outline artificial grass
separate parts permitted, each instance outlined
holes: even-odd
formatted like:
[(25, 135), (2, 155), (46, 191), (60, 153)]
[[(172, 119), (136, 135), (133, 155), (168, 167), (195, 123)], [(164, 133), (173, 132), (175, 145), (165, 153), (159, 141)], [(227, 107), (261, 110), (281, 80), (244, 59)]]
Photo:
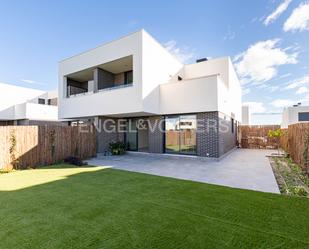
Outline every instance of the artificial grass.
[[(89, 168), (76, 168), (67, 164), (49, 168), (20, 171), (0, 175), (0, 248), (32, 248), (110, 248), (218, 248), (309, 248), (309, 200), (305, 198), (291, 197), (224, 187), (111, 169)], [(17, 187), (6, 187), (9, 181), (16, 181)]]

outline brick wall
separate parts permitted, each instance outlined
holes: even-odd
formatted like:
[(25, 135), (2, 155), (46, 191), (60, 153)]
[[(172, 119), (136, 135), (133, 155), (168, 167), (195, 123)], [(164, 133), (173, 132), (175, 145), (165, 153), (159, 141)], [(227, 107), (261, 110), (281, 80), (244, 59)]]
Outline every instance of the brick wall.
[(219, 113), (219, 156), (221, 156), (232, 149), (236, 146), (237, 136), (237, 128), (235, 120), (234, 121), (234, 128), (232, 131), (232, 122), (231, 118), (226, 115)]
[(205, 113), (198, 113), (197, 116), (197, 130), (198, 128), (197, 137), (197, 154), (198, 156), (207, 157), (214, 157), (218, 158), (219, 156), (219, 144), (218, 139), (219, 141), (218, 128), (218, 112), (207, 112)]

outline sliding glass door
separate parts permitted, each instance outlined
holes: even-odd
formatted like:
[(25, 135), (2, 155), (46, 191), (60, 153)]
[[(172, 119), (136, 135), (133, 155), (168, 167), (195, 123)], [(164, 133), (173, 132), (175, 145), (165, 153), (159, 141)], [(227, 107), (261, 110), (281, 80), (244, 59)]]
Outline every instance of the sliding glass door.
[(178, 124), (179, 120), (179, 117), (175, 117), (171, 116), (173, 117), (166, 117), (165, 122), (165, 131), (166, 129), (165, 136), (165, 152), (168, 153), (177, 153), (179, 152), (179, 148), (180, 142), (179, 143), (180, 138), (179, 133), (179, 128)]
[(196, 154), (196, 115), (182, 115), (184, 116), (180, 116), (180, 152), (184, 154)]
[(165, 122), (166, 133), (165, 134), (165, 153), (192, 154), (196, 154), (196, 115), (178, 115), (176, 116), (170, 116), (166, 117)]

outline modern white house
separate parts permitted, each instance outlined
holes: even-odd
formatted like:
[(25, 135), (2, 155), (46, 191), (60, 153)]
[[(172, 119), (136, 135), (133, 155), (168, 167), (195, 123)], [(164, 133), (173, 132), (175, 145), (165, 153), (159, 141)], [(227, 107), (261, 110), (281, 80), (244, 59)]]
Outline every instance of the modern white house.
[[(219, 158), (236, 146), (237, 138), (237, 127), (241, 119), (241, 87), (233, 66), (229, 57), (208, 60), (203, 58), (195, 63), (186, 65), (177, 59), (149, 34), (144, 29), (90, 50), (60, 61), (59, 66), (59, 118), (71, 120), (95, 120), (102, 124), (104, 129), (100, 129), (97, 136), (98, 152), (104, 152), (108, 150), (109, 143), (116, 140), (123, 141), (126, 145), (128, 150), (156, 153), (167, 153), (186, 154)], [(105, 128), (116, 125), (116, 129), (110, 131)], [(125, 132), (119, 131), (124, 127)], [(107, 120), (110, 124), (106, 125)]]
[(58, 111), (57, 102), (58, 90), (47, 92), (35, 89), (27, 88), (8, 84), (0, 83), (0, 125), (30, 125), (53, 124), (58, 121)]
[(282, 113), (280, 112), (260, 112), (252, 113), (249, 105), (243, 105), (242, 108), (242, 125), (280, 125), (282, 117)]
[(251, 114), (250, 107), (247, 105), (243, 105), (242, 108), (242, 125), (250, 125), (251, 123)]
[(302, 106), (301, 103), (299, 103), (290, 107), (285, 107), (283, 110), (282, 119), (281, 128), (288, 128), (289, 125), (302, 122), (308, 122), (309, 120), (309, 106)]

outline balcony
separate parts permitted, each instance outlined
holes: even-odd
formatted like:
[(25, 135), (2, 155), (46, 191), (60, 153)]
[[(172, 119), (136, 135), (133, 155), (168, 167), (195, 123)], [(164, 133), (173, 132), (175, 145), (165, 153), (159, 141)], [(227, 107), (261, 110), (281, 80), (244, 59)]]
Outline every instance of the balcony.
[(0, 112), (1, 117), (6, 120), (21, 120), (25, 119), (36, 120), (45, 120), (54, 121), (58, 120), (58, 107), (56, 106), (39, 104), (37, 103), (22, 103), (20, 104), (14, 105)]
[(128, 56), (98, 66), (96, 67), (90, 68), (65, 76), (66, 81), (66, 97), (69, 98), (77, 96), (92, 94), (97, 92), (104, 91), (112, 90), (125, 87), (132, 86), (133, 82), (133, 56)]

